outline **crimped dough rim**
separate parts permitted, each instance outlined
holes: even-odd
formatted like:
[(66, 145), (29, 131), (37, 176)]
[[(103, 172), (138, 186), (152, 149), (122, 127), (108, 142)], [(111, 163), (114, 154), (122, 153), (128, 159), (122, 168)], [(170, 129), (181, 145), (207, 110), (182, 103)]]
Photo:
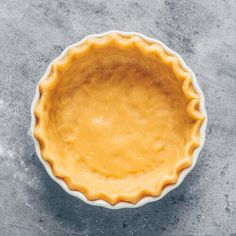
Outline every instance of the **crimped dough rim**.
[(166, 51), (161, 44), (149, 42), (136, 35), (132, 35), (126, 36), (115, 33), (111, 33), (101, 37), (93, 37), (86, 40), (81, 45), (72, 47), (69, 50), (63, 58), (51, 64), (49, 76), (52, 72), (54, 74), (53, 79), (47, 80), (47, 78), (39, 82), (39, 90), (40, 96), (33, 111), (36, 121), (33, 133), (34, 137), (40, 145), (41, 153), (42, 158), (49, 163), (53, 173), (53, 175), (63, 180), (69, 189), (83, 193), (88, 200), (103, 200), (112, 205), (122, 202), (136, 203), (146, 196), (151, 196), (155, 197), (159, 196), (167, 185), (172, 185), (177, 183), (180, 173), (185, 169), (192, 165), (192, 158), (187, 158), (183, 158), (182, 162), (177, 163), (173, 176), (163, 176), (161, 183), (159, 182), (160, 189), (146, 189), (144, 185), (138, 195), (134, 197), (132, 194), (123, 195), (109, 196), (102, 192), (96, 192), (86, 187), (74, 182), (70, 176), (60, 170), (59, 169), (56, 162), (53, 157), (45, 158), (41, 151), (46, 152), (47, 144), (47, 140), (45, 139), (42, 131), (41, 122), (44, 118), (43, 113), (45, 102), (42, 98), (44, 93), (45, 93), (54, 87), (58, 79), (58, 73), (68, 67), (72, 61), (73, 57), (77, 57), (81, 55), (92, 47), (96, 46), (98, 47), (102, 46), (103, 47), (111, 43), (115, 43), (117, 47), (123, 48), (126, 47), (135, 47), (141, 51), (143, 55), (150, 54), (155, 54), (162, 62), (170, 67), (173, 71), (177, 80), (181, 83), (182, 90), (184, 95), (188, 101), (187, 110), (188, 114), (194, 121), (191, 138), (186, 146), (186, 152), (192, 157), (194, 152), (200, 145), (200, 129), (205, 118), (204, 114), (200, 110), (200, 96), (196, 91), (192, 83), (192, 76), (181, 64), (178, 57)]

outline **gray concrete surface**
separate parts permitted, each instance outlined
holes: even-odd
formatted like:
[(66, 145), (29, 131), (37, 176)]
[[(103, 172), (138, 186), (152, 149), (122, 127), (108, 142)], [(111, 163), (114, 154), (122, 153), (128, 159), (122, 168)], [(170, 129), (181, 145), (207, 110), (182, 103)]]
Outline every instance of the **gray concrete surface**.
[[(134, 1), (128, 0), (93, 1), (81, 0), (56, 1), (38, 0), (0, 0), (0, 235), (30, 235), (143, 235), (236, 235), (236, 33), (236, 0), (231, 0), (157, 0)], [(115, 211), (87, 205), (68, 195), (49, 178), (36, 156), (32, 140), (29, 135), (30, 119), (30, 108), (36, 84), (51, 60), (57, 56), (66, 46), (79, 40), (88, 34), (106, 31), (111, 29), (130, 31), (137, 31), (159, 39), (181, 54), (197, 75), (200, 84), (205, 94), (209, 120), (206, 143), (196, 167), (180, 187), (169, 194), (162, 200), (137, 209), (128, 209)]]

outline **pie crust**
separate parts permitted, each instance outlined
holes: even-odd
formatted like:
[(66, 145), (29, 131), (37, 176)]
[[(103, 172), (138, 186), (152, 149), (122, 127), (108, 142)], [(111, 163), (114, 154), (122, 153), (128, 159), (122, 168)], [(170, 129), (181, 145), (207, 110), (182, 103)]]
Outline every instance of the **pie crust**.
[(159, 196), (165, 187), (176, 183), (181, 172), (192, 164), (192, 157), (195, 150), (200, 144), (200, 129), (205, 118), (200, 109), (200, 97), (192, 84), (191, 74), (182, 66), (177, 57), (169, 53), (159, 43), (151, 43), (136, 35), (128, 36), (111, 33), (101, 37), (94, 37), (86, 40), (81, 45), (72, 47), (63, 58), (51, 64), (50, 72), (47, 78), (40, 81), (39, 86), (40, 97), (34, 109), (35, 121), (34, 136), (39, 143), (42, 158), (50, 164), (53, 174), (64, 181), (70, 190), (74, 190), (82, 193), (90, 200), (103, 200), (113, 205), (120, 202), (136, 203), (145, 196)]

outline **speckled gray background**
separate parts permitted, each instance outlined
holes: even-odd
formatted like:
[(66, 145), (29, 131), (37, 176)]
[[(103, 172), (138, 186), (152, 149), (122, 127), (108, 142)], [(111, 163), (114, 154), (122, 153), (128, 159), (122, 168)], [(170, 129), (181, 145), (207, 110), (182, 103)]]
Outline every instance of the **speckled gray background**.
[[(132, 1), (118, 0), (102, 1), (70, 0), (66, 1), (26, 0), (0, 0), (0, 236), (21, 235), (27, 236), (50, 235), (204, 235), (236, 235), (236, 40), (236, 0), (157, 0)], [(114, 211), (97, 207), (92, 207), (68, 195), (49, 178), (35, 154), (33, 143), (29, 135), (30, 119), (30, 108), (36, 84), (51, 60), (60, 54), (65, 47), (89, 34), (103, 32), (112, 29), (131, 31), (137, 31), (161, 40), (182, 55), (188, 64), (195, 72), (206, 97), (206, 102), (209, 118), (206, 143), (196, 167), (180, 187), (169, 194), (162, 200), (137, 209), (129, 209)]]

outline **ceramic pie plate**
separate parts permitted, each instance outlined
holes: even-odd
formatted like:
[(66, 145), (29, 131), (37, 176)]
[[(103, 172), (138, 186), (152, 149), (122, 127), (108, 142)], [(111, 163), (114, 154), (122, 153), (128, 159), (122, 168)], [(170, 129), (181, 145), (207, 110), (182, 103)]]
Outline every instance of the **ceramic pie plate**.
[[(35, 146), (36, 152), (39, 159), (45, 168), (50, 177), (58, 184), (69, 194), (75, 197), (80, 199), (86, 203), (91, 205), (104, 207), (112, 209), (128, 208), (132, 208), (139, 207), (148, 203), (159, 200), (164, 197), (167, 193), (176, 188), (182, 183), (185, 177), (189, 174), (196, 164), (201, 150), (204, 144), (205, 138), (205, 134), (207, 122), (207, 113), (206, 115), (204, 96), (199, 86), (196, 78), (194, 74), (191, 70), (185, 63), (181, 57), (175, 52), (170, 49), (165, 45), (161, 42), (155, 39), (150, 38), (139, 33), (133, 32), (110, 31), (102, 34), (89, 35), (79, 42), (69, 46), (62, 53), (59, 57), (52, 61), (48, 67), (46, 72), (40, 80), (37, 86), (34, 98), (32, 103), (31, 110), (31, 127), (32, 135)], [(78, 191), (70, 190), (65, 182), (61, 179), (55, 176), (49, 163), (43, 159), (41, 154), (40, 145), (38, 141), (34, 135), (34, 131), (36, 123), (36, 119), (34, 111), (36, 105), (40, 98), (39, 85), (40, 81), (43, 81), (47, 79), (50, 73), (51, 65), (55, 63), (65, 57), (70, 49), (73, 48), (78, 47), (88, 40), (95, 38), (102, 38), (111, 34), (116, 34), (123, 37), (129, 37), (138, 36), (146, 42), (152, 44), (157, 44), (161, 46), (167, 54), (177, 58), (179, 63), (182, 68), (190, 74), (192, 82), (192, 86), (199, 96), (200, 102), (199, 109), (201, 113), (205, 118), (201, 124), (200, 133), (200, 144), (194, 151), (191, 158), (191, 165), (181, 171), (175, 184), (168, 185), (163, 188), (159, 196), (146, 196), (142, 198), (136, 203), (123, 202), (119, 202), (113, 205), (104, 200), (88, 200), (84, 194)]]

